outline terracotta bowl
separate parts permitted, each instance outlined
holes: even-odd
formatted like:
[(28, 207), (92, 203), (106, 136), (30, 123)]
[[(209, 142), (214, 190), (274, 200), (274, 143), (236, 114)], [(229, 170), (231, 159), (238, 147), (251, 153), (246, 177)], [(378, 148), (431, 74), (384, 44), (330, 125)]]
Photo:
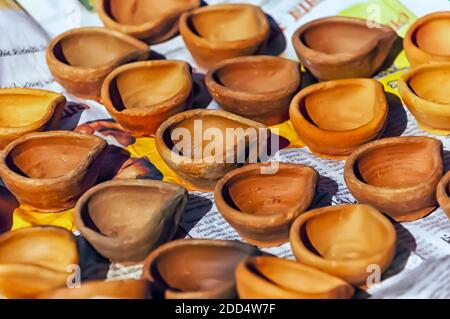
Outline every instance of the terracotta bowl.
[(66, 284), (67, 279), (71, 273), (66, 272), (69, 266), (78, 264), (78, 258), (77, 245), (75, 240), (71, 233), (61, 228), (49, 227), (35, 227), (18, 230), (6, 233), (0, 236), (0, 297), (11, 298), (32, 298), (39, 294)]
[(349, 155), (355, 148), (381, 136), (387, 124), (388, 114), (388, 105), (382, 84), (373, 79), (348, 79), (346, 80), (338, 80), (321, 83), (309, 86), (296, 95), (291, 104), (290, 111), (290, 118), (300, 138), (309, 148), (313, 152), (323, 157), (340, 159)]
[(242, 262), (238, 267), (236, 274), (236, 280), (238, 293), (241, 299), (351, 299), (354, 293), (354, 288), (343, 280), (316, 269), (288, 260), (271, 257), (253, 257)]
[(4, 149), (9, 143), (28, 133), (54, 129), (58, 127), (66, 102), (65, 97), (59, 94), (48, 91), (32, 89), (23, 89), (16, 88), (12, 89), (0, 89), (0, 150)]
[(55, 132), (35, 133), (28, 134), (9, 144), (0, 156), (0, 176), (7, 187), (15, 196), (21, 204), (26, 206), (30, 209), (41, 212), (60, 212), (74, 207), (78, 199), (83, 193), (94, 185), (99, 174), (104, 153), (108, 144), (102, 139), (92, 135), (63, 131), (53, 131)]
[(125, 65), (115, 70), (105, 79), (102, 89), (102, 100), (110, 115), (127, 130), (138, 136), (154, 136), (159, 126), (170, 117), (191, 107), (192, 102), (191, 95), (193, 84), (189, 65), (181, 61), (162, 60), (158, 61), (137, 62)]
[(116, 30), (142, 40), (150, 44), (157, 44), (168, 40), (175, 36), (178, 32), (178, 21), (181, 14), (200, 6), (200, 0), (165, 0), (161, 1), (157, 0), (98, 0), (97, 11), (100, 18), (106, 27)]
[(269, 126), (279, 124), (289, 119), (289, 108), (291, 100), (298, 91), (301, 83), (300, 65), (296, 62), (277, 57), (267, 56), (249, 56), (230, 59), (217, 64), (215, 68), (209, 71), (206, 77), (206, 84), (211, 95), (220, 105), (225, 110), (265, 124)]
[(445, 212), (449, 218), (450, 220), (450, 172), (447, 172), (441, 180), (439, 184), (438, 185), (436, 193), (437, 193), (437, 199), (440, 206)]
[(446, 11), (444, 12), (435, 12), (418, 19), (409, 29), (404, 39), (404, 49), (411, 65), (415, 66), (423, 64), (434, 63), (450, 62), (450, 41), (448, 35), (450, 31), (450, 11)]
[(279, 246), (289, 241), (289, 231), (292, 224), (297, 217), (308, 209), (313, 202), (319, 177), (316, 170), (308, 166), (294, 164), (278, 163), (278, 169), (271, 174), (265, 174), (263, 169), (269, 169), (271, 164), (253, 164), (232, 171), (226, 175), (217, 183), (215, 191), (215, 203), (221, 214), (238, 232), (247, 242), (263, 247)]
[(240, 262), (250, 256), (257, 255), (258, 251), (256, 248), (239, 242), (214, 240), (180, 240), (163, 245), (148, 256), (144, 264), (144, 278), (157, 285), (163, 292), (165, 299), (230, 299), (236, 297), (235, 282), (235, 271)]
[(202, 7), (183, 14), (180, 19), (179, 24), (180, 32), (187, 47), (198, 65), (206, 69), (212, 68), (216, 64), (221, 61), (231, 58), (242, 56), (252, 55), (258, 52), (265, 43), (269, 35), (269, 23), (264, 13), (259, 7), (248, 4), (222, 4)]
[(51, 41), (47, 49), (46, 55), (47, 63), (52, 74), (56, 81), (62, 85), (68, 92), (81, 98), (100, 99), (101, 87), (106, 76), (113, 70), (122, 65), (133, 61), (144, 60), (148, 58), (150, 53), (148, 46), (144, 43), (122, 33), (103, 28), (98, 28), (89, 27), (83, 28), (73, 29), (58, 36)]
[(141, 262), (154, 249), (160, 245), (172, 239), (176, 232), (187, 202), (187, 191), (178, 185), (149, 180), (122, 180), (103, 183), (91, 189), (79, 200), (75, 209), (75, 222), (78, 229), (82, 234), (100, 254), (115, 262)]
[(300, 263), (319, 269), (327, 273), (338, 277), (354, 285), (366, 284), (367, 279), (372, 273), (367, 271), (369, 266), (377, 265), (383, 273), (390, 265), (395, 254), (396, 246), (396, 231), (391, 222), (377, 210), (371, 206), (365, 205), (337, 205), (314, 210), (300, 216), (294, 223), (291, 230), (291, 246), (295, 256)]
[(354, 152), (348, 159), (345, 166), (345, 180), (349, 190), (360, 203), (370, 204), (400, 222), (417, 220), (427, 215), (437, 207), (436, 196), (436, 188), (443, 174), (442, 145), (441, 141), (427, 137), (399, 137), (395, 138), (388, 138), (365, 145)]

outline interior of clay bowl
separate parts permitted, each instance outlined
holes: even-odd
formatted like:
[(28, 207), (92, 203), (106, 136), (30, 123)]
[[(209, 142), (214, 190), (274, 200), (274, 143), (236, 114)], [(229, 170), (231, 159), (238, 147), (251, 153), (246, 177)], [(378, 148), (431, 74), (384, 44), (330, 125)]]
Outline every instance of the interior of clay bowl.
[(413, 40), (418, 47), (426, 52), (436, 55), (445, 56), (450, 56), (450, 16), (439, 19), (434, 19), (425, 23), (419, 27), (413, 35)]
[[(441, 66), (438, 68), (426, 68), (421, 70), (416, 73), (409, 79), (408, 84), (415, 94), (425, 100), (441, 104), (450, 104), (450, 64), (445, 66)], [(439, 85), (434, 85), (431, 83), (439, 83)]]
[(13, 127), (22, 127), (30, 125), (37, 122), (45, 117), (49, 110), (49, 105), (54, 98), (50, 96), (25, 94), (0, 94), (0, 127), (12, 128)]

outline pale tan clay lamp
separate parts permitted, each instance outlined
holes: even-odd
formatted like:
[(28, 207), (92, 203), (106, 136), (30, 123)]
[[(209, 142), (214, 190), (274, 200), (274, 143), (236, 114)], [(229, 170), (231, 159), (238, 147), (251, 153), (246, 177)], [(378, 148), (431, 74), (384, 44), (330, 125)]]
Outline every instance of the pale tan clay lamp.
[(44, 90), (15, 88), (13, 89), (0, 89), (0, 150), (5, 148), (11, 142), (28, 133), (46, 130), (57, 129), (66, 103), (65, 97), (59, 94)]
[(259, 7), (248, 4), (222, 4), (202, 7), (183, 14), (180, 19), (179, 24), (180, 32), (187, 47), (198, 65), (206, 69), (212, 68), (216, 64), (221, 61), (231, 58), (242, 56), (252, 55), (258, 52), (265, 43), (269, 35), (269, 23), (264, 13)]
[(318, 79), (324, 81), (347, 78), (371, 78), (386, 60), (397, 37), (396, 32), (388, 26), (382, 25), (376, 28), (369, 28), (366, 20), (348, 17), (327, 17), (312, 21), (300, 27), (293, 35), (293, 44), (301, 63)]
[(291, 104), (290, 111), (290, 118), (299, 136), (311, 151), (323, 157), (341, 159), (349, 155), (355, 148), (381, 136), (387, 126), (388, 112), (388, 107), (385, 93), (382, 84), (372, 79), (345, 79), (319, 83), (305, 88), (296, 95)]
[(356, 150), (348, 159), (346, 163), (344, 177), (349, 190), (360, 203), (370, 204), (399, 222), (417, 220), (427, 215), (437, 208), (436, 193), (436, 188), (443, 174), (442, 143), (437, 139), (426, 137), (398, 137), (384, 139), (367, 144)]
[(434, 63), (450, 62), (450, 41), (449, 37), (450, 29), (450, 11), (443, 12), (435, 12), (418, 19), (410, 28), (405, 36), (403, 45), (408, 59), (411, 65), (415, 66), (423, 64)]
[(63, 211), (74, 207), (78, 199), (83, 193), (94, 185), (99, 174), (103, 158), (107, 145), (106, 141), (98, 137), (91, 135), (65, 131), (56, 131), (41, 133), (31, 133), (9, 144), (0, 156), (0, 176), (7, 187), (15, 196), (20, 203), (30, 209), (46, 213)]
[(302, 215), (295, 221), (292, 227), (290, 240), (292, 249), (298, 261), (305, 265), (313, 267), (340, 278), (354, 285), (365, 285), (370, 272), (368, 266), (377, 265), (383, 273), (390, 265), (395, 254), (396, 246), (396, 231), (391, 222), (376, 209), (367, 205), (337, 205), (313, 210)]
[(75, 240), (71, 233), (61, 228), (49, 227), (33, 227), (14, 231), (3, 234), (0, 238), (0, 297), (9, 298), (33, 298), (39, 294), (49, 290), (55, 289), (66, 284), (69, 275), (68, 271), (68, 267), (78, 264), (78, 258), (77, 245)]
[(289, 108), (291, 100), (298, 91), (301, 83), (300, 65), (296, 62), (277, 57), (267, 56), (249, 56), (230, 59), (220, 63), (213, 69), (209, 71), (206, 77), (206, 84), (211, 95), (219, 104), (225, 110), (262, 123), (269, 126), (281, 123), (289, 119)]
[(135, 61), (144, 60), (148, 58), (150, 53), (149, 47), (144, 43), (122, 33), (103, 28), (86, 27), (70, 30), (58, 36), (51, 41), (47, 49), (46, 55), (47, 63), (52, 74), (57, 82), (61, 84), (69, 93), (83, 98), (100, 99), (101, 88), (105, 78), (111, 71), (124, 64)]
[(437, 199), (440, 206), (445, 212), (449, 218), (450, 220), (450, 172), (447, 172), (441, 180), (439, 184), (438, 185), (436, 193), (437, 193)]
[(340, 279), (314, 268), (303, 265), (293, 261), (271, 257), (253, 257), (242, 262), (238, 267), (236, 273), (236, 281), (238, 293), (241, 299), (351, 299), (354, 293), (354, 289), (351, 285)]
[(154, 251), (149, 255), (144, 264), (144, 277), (152, 283), (156, 284), (163, 293), (165, 299), (230, 299), (236, 297), (235, 271), (240, 262), (249, 257), (260, 254), (256, 248), (236, 241), (204, 240), (179, 240), (164, 245)]
[(100, 18), (106, 27), (116, 30), (142, 40), (150, 44), (156, 44), (166, 41), (175, 36), (178, 32), (178, 21), (181, 14), (200, 6), (200, 0), (125, 0), (98, 0), (97, 11)]
[[(308, 210), (314, 199), (319, 176), (316, 170), (308, 166), (295, 164), (279, 163), (266, 164), (252, 164), (232, 171), (226, 175), (217, 183), (215, 191), (215, 203), (221, 214), (237, 231), (247, 242), (263, 247), (270, 247), (279, 246), (289, 241), (289, 231), (292, 224), (298, 216)], [(264, 169), (268, 171), (275, 164), (279, 166), (271, 173), (264, 173)]]
[(178, 185), (149, 180), (122, 180), (103, 183), (91, 189), (79, 200), (75, 209), (75, 223), (81, 233), (100, 254), (115, 262), (142, 262), (149, 253), (160, 245), (172, 239), (176, 232), (187, 202), (187, 191)]
[(102, 89), (102, 101), (109, 113), (122, 127), (131, 132), (136, 136), (154, 136), (159, 126), (170, 117), (191, 107), (192, 102), (191, 95), (193, 84), (189, 65), (182, 61), (163, 60), (159, 61), (138, 62), (125, 65), (115, 70), (105, 79)]
[(412, 69), (404, 74), (399, 81), (399, 91), (405, 104), (415, 117), (420, 127), (424, 130), (434, 134), (445, 135), (450, 135), (450, 62), (443, 64), (429, 64), (420, 66)]

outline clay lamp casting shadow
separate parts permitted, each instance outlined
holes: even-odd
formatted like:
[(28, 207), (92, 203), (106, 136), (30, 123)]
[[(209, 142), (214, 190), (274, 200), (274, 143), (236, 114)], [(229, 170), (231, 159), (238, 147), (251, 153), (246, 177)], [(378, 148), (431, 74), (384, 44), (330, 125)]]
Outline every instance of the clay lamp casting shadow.
[(206, 84), (211, 95), (219, 104), (225, 110), (265, 124), (269, 126), (279, 124), (289, 119), (289, 108), (291, 100), (298, 91), (301, 83), (300, 65), (296, 62), (277, 57), (265, 56), (251, 56), (249, 57), (241, 57), (227, 60), (216, 65), (214, 69), (209, 71), (206, 77)]
[(149, 180), (120, 180), (101, 184), (91, 189), (79, 200), (75, 209), (75, 223), (81, 233), (100, 254), (114, 262), (142, 262), (151, 251), (160, 245), (172, 239), (176, 232), (187, 202), (187, 191), (178, 185)]
[(102, 101), (110, 114), (122, 127), (131, 132), (136, 136), (154, 136), (159, 126), (170, 117), (191, 107), (192, 102), (191, 95), (193, 84), (189, 65), (181, 61), (162, 60), (158, 61), (138, 62), (125, 65), (115, 70), (105, 79), (102, 89)]
[(318, 80), (325, 81), (346, 78), (355, 78), (359, 77), (370, 78), (376, 73), (386, 59), (397, 37), (396, 32), (388, 26), (382, 25), (376, 28), (369, 28), (366, 20), (347, 17), (327, 17), (312, 21), (300, 27), (293, 35), (293, 45), (301, 62)]
[(180, 19), (179, 26), (180, 32), (187, 47), (198, 65), (206, 69), (212, 68), (218, 62), (231, 58), (242, 56), (252, 55), (258, 52), (266, 42), (269, 36), (269, 23), (264, 13), (259, 7), (248, 4), (224, 4), (222, 5), (212, 5), (199, 8), (191, 11), (182, 15)]
[(271, 257), (253, 257), (242, 262), (238, 267), (236, 273), (236, 279), (238, 294), (241, 299), (351, 299), (354, 293), (354, 288), (343, 280), (316, 269), (298, 263), (293, 261)]
[(144, 60), (148, 58), (150, 53), (149, 47), (144, 43), (137, 40), (122, 33), (103, 28), (79, 28), (71, 30), (60, 35), (53, 39), (48, 46), (46, 54), (47, 63), (52, 74), (56, 81), (62, 85), (68, 92), (81, 98), (100, 99), (101, 87), (106, 76), (113, 70), (122, 65), (133, 61)]
[(99, 174), (103, 157), (107, 144), (103, 139), (92, 135), (63, 131), (40, 133), (31, 133), (9, 144), (0, 156), (0, 176), (7, 187), (15, 196), (20, 203), (30, 209), (41, 212), (60, 212), (74, 207), (78, 199), (83, 193), (94, 185)]
[(75, 239), (70, 232), (60, 228), (50, 227), (35, 227), (18, 230), (6, 233), (0, 236), (0, 297), (12, 298), (33, 298), (40, 293), (66, 285), (68, 277), (68, 267), (78, 264), (78, 258), (77, 247)]
[(370, 204), (399, 222), (417, 220), (429, 214), (437, 208), (436, 193), (436, 188), (443, 174), (442, 145), (441, 141), (427, 137), (399, 137), (395, 138), (388, 138), (370, 143), (361, 147), (350, 156), (346, 163), (344, 177), (349, 190), (360, 203)]
[(382, 273), (389, 267), (395, 254), (396, 246), (396, 231), (391, 222), (377, 210), (371, 206), (365, 205), (339, 205), (313, 210), (302, 215), (295, 221), (292, 227), (290, 240), (292, 249), (295, 256), (300, 263), (313, 267), (340, 278), (354, 285), (365, 285), (370, 274), (367, 270), (370, 265), (378, 265)]
[(404, 49), (408, 59), (412, 66), (431, 63), (435, 63), (450, 62), (450, 41), (449, 37), (450, 29), (450, 11), (443, 12), (436, 12), (425, 16), (417, 20), (409, 29), (404, 39)]
[(437, 199), (440, 206), (444, 211), (450, 219), (450, 172), (447, 172), (441, 180), (439, 184), (438, 185), (436, 193), (437, 193)]
[(345, 158), (357, 147), (381, 136), (387, 124), (388, 114), (388, 107), (385, 93), (382, 84), (373, 79), (346, 79), (315, 84), (304, 89), (293, 99), (290, 110), (290, 118), (299, 136), (311, 151), (323, 157), (338, 159)]
[(175, 36), (178, 32), (178, 21), (181, 14), (200, 6), (200, 0), (129, 0), (125, 1), (121, 0), (99, 0), (97, 8), (98, 14), (105, 26), (109, 28), (129, 35), (151, 44), (157, 44), (168, 40)]
[(215, 191), (215, 199), (216, 205), (222, 215), (240, 235), (249, 243), (262, 247), (272, 247), (279, 246), (289, 241), (289, 231), (292, 224), (298, 216), (308, 210), (314, 199), (319, 176), (316, 170), (310, 167), (302, 165), (282, 163), (273, 163), (271, 164), (257, 164), (249, 165), (233, 171), (224, 176), (217, 184)]
[(214, 240), (181, 240), (169, 243), (158, 248), (149, 255), (144, 264), (144, 277), (160, 289), (165, 299), (231, 299), (236, 297), (235, 278), (235, 271), (240, 262), (249, 257), (260, 254), (257, 248), (239, 242)]

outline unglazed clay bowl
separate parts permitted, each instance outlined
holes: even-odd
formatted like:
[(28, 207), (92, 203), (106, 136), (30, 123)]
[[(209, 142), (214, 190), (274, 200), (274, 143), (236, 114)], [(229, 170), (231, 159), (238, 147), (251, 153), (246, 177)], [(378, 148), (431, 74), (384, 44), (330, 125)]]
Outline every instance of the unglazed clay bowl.
[(316, 269), (298, 263), (293, 261), (271, 257), (252, 257), (242, 262), (238, 267), (236, 273), (236, 281), (238, 293), (241, 299), (350, 299), (354, 293), (354, 288), (343, 280)]
[(438, 185), (436, 193), (437, 195), (437, 199), (440, 206), (445, 212), (449, 218), (450, 220), (450, 172), (447, 172), (441, 180)]
[(347, 78), (369, 78), (373, 76), (386, 60), (397, 37), (396, 32), (388, 26), (382, 25), (376, 28), (369, 28), (366, 20), (348, 17), (326, 17), (304, 24), (293, 34), (293, 45), (301, 62), (317, 79), (324, 81)]
[(442, 142), (436, 139), (427, 137), (398, 137), (384, 139), (370, 143), (359, 148), (349, 157), (346, 163), (344, 177), (349, 190), (360, 203), (369, 204), (398, 221), (414, 221), (427, 215), (437, 207), (436, 196), (436, 188), (443, 174)]
[(164, 299), (230, 299), (236, 297), (235, 271), (240, 262), (248, 257), (259, 254), (256, 248), (239, 242), (214, 240), (181, 240), (165, 244), (151, 253), (144, 263), (144, 278), (157, 285), (163, 292)]
[(217, 64), (206, 76), (206, 84), (212, 96), (224, 110), (265, 124), (269, 126), (279, 124), (289, 119), (289, 108), (291, 100), (298, 91), (301, 83), (300, 65), (296, 62), (277, 57), (267, 56), (249, 56), (230, 59)]
[(103, 28), (86, 27), (70, 30), (58, 36), (52, 40), (48, 46), (46, 54), (47, 63), (52, 74), (56, 81), (62, 85), (69, 93), (83, 98), (100, 99), (101, 90), (102, 84), (106, 76), (113, 70), (122, 65), (133, 61), (144, 60), (148, 58), (150, 53), (148, 46), (144, 43), (122, 33)]
[(420, 127), (424, 130), (435, 134), (450, 135), (450, 62), (443, 64), (427, 64), (414, 68), (403, 74), (398, 84), (400, 95), (410, 111), (415, 117)]
[(36, 227), (32, 228), (27, 228), (6, 233), (0, 236), (0, 297), (11, 298), (33, 298), (39, 294), (66, 284), (68, 279), (72, 273), (68, 272), (68, 267), (78, 264), (78, 258), (77, 245), (75, 240), (71, 233), (61, 228), (49, 227)]
[(189, 65), (182, 61), (161, 60), (157, 61), (138, 62), (125, 65), (115, 70), (105, 79), (102, 89), (102, 101), (110, 114), (122, 127), (131, 132), (136, 136), (154, 136), (159, 126), (170, 117), (191, 107), (192, 102), (190, 98), (193, 84)]
[(294, 97), (290, 109), (290, 118), (299, 136), (312, 152), (324, 157), (333, 158), (342, 158), (348, 156), (355, 148), (381, 136), (387, 126), (388, 112), (388, 105), (382, 84), (372, 79), (344, 79), (315, 84), (304, 89)]
[(33, 133), (24, 136), (9, 144), (0, 156), (0, 176), (7, 187), (15, 196), (20, 203), (30, 209), (41, 212), (60, 212), (74, 207), (79, 197), (86, 191), (94, 185), (99, 174), (107, 143), (101, 138), (91, 135), (65, 131), (53, 131), (55, 132)]
[(166, 41), (175, 36), (178, 32), (178, 21), (181, 14), (200, 6), (200, 0), (129, 0), (125, 1), (121, 0), (98, 0), (97, 11), (100, 18), (106, 27), (116, 30), (142, 40), (150, 44), (154, 44)]
[(263, 247), (279, 246), (289, 241), (289, 231), (292, 224), (298, 216), (308, 210), (314, 199), (319, 175), (316, 170), (311, 167), (297, 164), (277, 163), (278, 167), (273, 173), (264, 173), (264, 169), (270, 169), (272, 164), (264, 163), (248, 165), (232, 171), (226, 175), (217, 183), (215, 191), (215, 203), (221, 214), (230, 224), (247, 242)]
[(214, 110), (191, 110), (174, 116), (162, 124), (156, 133), (156, 146), (159, 153), (168, 166), (180, 177), (202, 191), (213, 191), (217, 182), (228, 172), (245, 164), (251, 159), (257, 161), (259, 153), (270, 137), (270, 130), (264, 125), (227, 112)]
[(418, 19), (409, 29), (405, 37), (403, 46), (410, 64), (414, 66), (431, 63), (435, 63), (450, 62), (450, 41), (449, 37), (450, 29), (450, 11), (446, 11), (444, 12), (435, 12)]
[(187, 191), (178, 185), (150, 180), (121, 180), (103, 183), (91, 189), (79, 200), (75, 209), (75, 224), (81, 233), (101, 255), (115, 262), (141, 262), (154, 249), (160, 245), (172, 239), (176, 232), (187, 202)]
[(377, 265), (382, 273), (389, 267), (395, 254), (396, 246), (396, 231), (391, 222), (376, 209), (367, 205), (337, 205), (313, 210), (302, 215), (295, 221), (292, 227), (290, 240), (293, 253), (299, 262), (305, 265), (319, 269), (329, 274), (340, 278), (354, 285), (366, 284), (367, 278), (372, 273), (368, 271), (369, 266)]
[(212, 68), (216, 64), (221, 61), (231, 58), (242, 56), (252, 55), (258, 52), (265, 43), (269, 35), (269, 23), (264, 13), (259, 7), (248, 4), (222, 4), (202, 7), (183, 14), (180, 19), (179, 24), (180, 33), (187, 47), (197, 64), (206, 69)]
[(28, 133), (54, 129), (58, 127), (66, 102), (65, 97), (59, 94), (43, 90), (14, 88), (12, 89), (0, 89), (0, 150), (4, 149), (9, 143)]

